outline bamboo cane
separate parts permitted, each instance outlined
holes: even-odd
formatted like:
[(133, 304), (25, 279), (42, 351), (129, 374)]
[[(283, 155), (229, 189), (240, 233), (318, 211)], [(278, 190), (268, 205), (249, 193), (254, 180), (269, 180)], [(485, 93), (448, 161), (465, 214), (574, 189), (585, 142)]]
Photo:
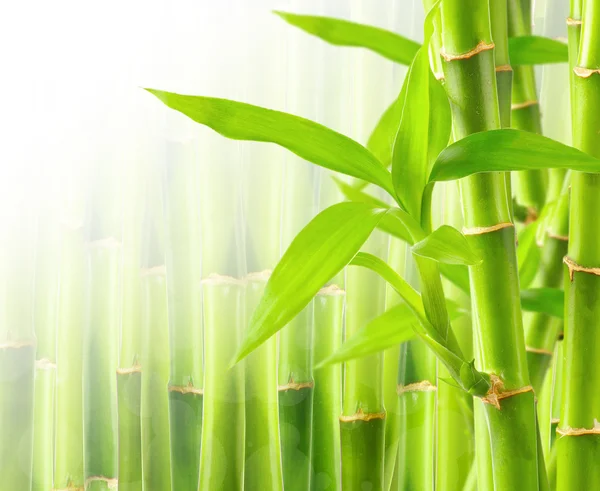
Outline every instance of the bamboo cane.
[[(564, 346), (565, 350), (560, 424), (557, 430), (559, 437), (557, 441), (557, 490), (575, 489), (582, 486), (597, 486), (600, 482), (600, 469), (595, 464), (600, 457), (598, 420), (600, 412), (600, 397), (588, 388), (595, 383), (595, 375), (589, 371), (600, 355), (600, 344), (597, 334), (600, 309), (600, 304), (595, 300), (600, 284), (597, 274), (600, 259), (597, 246), (598, 237), (595, 228), (590, 225), (600, 209), (600, 174), (574, 172), (571, 179), (571, 207), (568, 254), (565, 259), (568, 274), (565, 280), (565, 301), (566, 309)], [(600, 65), (598, 61), (600, 57), (600, 4), (596, 1), (583, 2), (581, 38), (577, 63), (574, 68), (572, 109), (573, 113), (573, 140), (574, 146), (595, 157), (600, 156), (598, 133), (600, 129)], [(573, 4), (572, 13), (578, 8)]]
[[(479, 174), (461, 181), (465, 231), (473, 247), (480, 251), (484, 262), (470, 268), (471, 288), (477, 321), (481, 369), (498, 377), (494, 391), (509, 393), (496, 404), (485, 404), (490, 435), (495, 491), (513, 489), (538, 490), (538, 464), (535, 410), (526, 361), (516, 268), (515, 234), (508, 206), (505, 179), (495, 174)], [(444, 0), (442, 7), (444, 73), (453, 115), (455, 138), (460, 139), (473, 132), (500, 128), (500, 123), (494, 64), (494, 46), (491, 40), (488, 5), (477, 2), (463, 2)]]

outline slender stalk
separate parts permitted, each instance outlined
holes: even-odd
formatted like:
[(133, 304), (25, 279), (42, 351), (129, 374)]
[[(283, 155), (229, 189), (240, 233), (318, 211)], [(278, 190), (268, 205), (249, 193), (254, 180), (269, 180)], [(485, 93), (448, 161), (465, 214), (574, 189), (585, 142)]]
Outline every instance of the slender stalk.
[[(600, 485), (600, 468), (596, 465), (600, 456), (600, 431), (597, 426), (600, 415), (600, 398), (597, 392), (589, 389), (598, 383), (597, 373), (589, 368), (594, 367), (600, 354), (600, 340), (598, 333), (600, 318), (600, 303), (596, 300), (600, 289), (600, 279), (597, 275), (600, 257), (597, 245), (600, 236), (593, 224), (600, 210), (600, 174), (574, 172), (571, 181), (571, 208), (568, 255), (565, 259), (569, 275), (565, 280), (565, 296), (566, 308), (564, 348), (564, 378), (561, 413), (557, 444), (557, 490), (576, 489), (583, 486), (592, 487)], [(573, 142), (575, 147), (595, 157), (600, 157), (600, 143), (598, 139), (600, 128), (600, 31), (600, 2), (587, 0), (583, 5), (581, 40), (577, 64), (574, 68), (572, 109), (573, 113)]]
[(144, 491), (171, 491), (171, 470), (170, 453), (166, 450), (170, 448), (168, 385), (169, 377), (169, 352), (166, 271), (164, 264), (163, 227), (163, 218), (160, 207), (156, 203), (159, 193), (154, 190), (151, 183), (146, 210), (145, 243), (147, 248), (142, 261), (141, 279), (142, 289), (142, 344), (141, 363), (143, 371), (141, 395), (142, 437), (143, 487)]
[(60, 247), (60, 229), (56, 207), (49, 203), (45, 203), (45, 207), (41, 209), (38, 231), (38, 248), (36, 262), (35, 297), (34, 308), (34, 327), (37, 341), (35, 388), (33, 479), (32, 491), (46, 491), (53, 488), (54, 459), (55, 386), (56, 382), (56, 325), (57, 321)]
[[(340, 465), (341, 455), (339, 416), (342, 411), (342, 367), (338, 364), (320, 368), (314, 371), (313, 418), (312, 427), (313, 431), (311, 461), (311, 491), (339, 491), (341, 487), (341, 470)], [(324, 359), (336, 351), (342, 345), (343, 329), (343, 319), (345, 292), (333, 285), (321, 290), (314, 301), (313, 357), (317, 361)]]
[[(240, 237), (241, 195), (239, 181), (231, 181), (231, 176), (238, 175), (239, 147), (217, 139), (211, 140), (202, 140), (202, 148), (207, 149), (209, 155), (220, 155), (219, 166), (211, 159), (202, 159), (199, 166), (201, 203), (200, 210), (202, 240), (202, 285), (204, 352), (204, 364), (203, 428), (201, 445), (199, 491), (222, 489), (240, 491), (244, 489), (245, 414), (245, 402), (243, 362), (228, 369), (241, 341), (246, 320), (245, 309), (245, 284), (238, 279), (244, 272), (244, 262), (240, 255), (242, 241)], [(235, 247), (225, 248), (222, 244), (235, 244)]]
[[(347, 491), (360, 490), (367, 486), (373, 489), (382, 489), (384, 482), (385, 414), (383, 395), (383, 353), (347, 362), (345, 366), (343, 401), (343, 412), (340, 418), (342, 479), (342, 490)], [(347, 271), (346, 286), (347, 293), (346, 320), (346, 336), (350, 337), (368, 322), (384, 311), (385, 283), (370, 271), (359, 268), (351, 268)], [(386, 248), (376, 233), (365, 245), (362, 249), (382, 256)]]
[[(534, 67), (526, 65), (514, 66), (514, 75), (512, 87), (512, 127), (518, 129), (535, 133), (541, 134), (541, 127), (540, 110), (536, 90)], [(535, 219), (541, 211), (545, 201), (547, 178), (547, 171), (523, 171), (515, 174), (516, 182), (516, 193), (518, 201), (523, 205), (529, 208), (530, 219)], [(510, 37), (531, 35), (531, 15), (528, 1), (522, 0), (508, 0), (508, 31)]]
[(124, 211), (123, 212), (123, 238), (122, 267), (123, 287), (119, 365), (117, 372), (118, 416), (118, 439), (119, 451), (118, 472), (119, 490), (124, 491), (142, 491), (141, 399), (142, 375), (140, 362), (141, 352), (141, 337), (142, 307), (140, 273), (141, 262), (143, 210), (145, 188), (141, 162), (134, 162), (128, 166)]
[(171, 467), (172, 488), (183, 491), (197, 491), (198, 487), (202, 425), (203, 350), (201, 294), (201, 251), (196, 152), (191, 142), (181, 143), (170, 143), (163, 188), (165, 200), (166, 236), (166, 257), (171, 359), (169, 386), (169, 410), (171, 437)]
[(81, 292), (88, 286), (88, 274), (84, 230), (82, 226), (83, 213), (77, 213), (78, 206), (74, 206), (76, 212), (66, 216), (62, 227), (60, 269), (60, 290), (58, 311), (56, 356), (57, 360), (56, 395), (56, 427), (54, 489), (62, 491), (71, 490), (81, 491), (84, 487), (83, 443), (83, 362), (83, 331), (82, 327), (85, 323), (87, 304), (86, 299), (81, 300)]
[[(470, 267), (471, 291), (474, 301), (479, 357), (482, 365), (478, 368), (497, 377), (494, 392), (515, 391), (512, 396), (503, 398), (497, 405), (485, 404), (491, 443), (495, 491), (514, 489), (538, 490), (538, 456), (534, 399), (530, 384), (525, 352), (516, 262), (515, 233), (508, 206), (505, 178), (496, 174), (477, 174), (460, 182), (466, 233), (472, 245), (484, 257), (481, 264)], [(489, 11), (487, 3), (444, 0), (442, 7), (444, 73), (453, 115), (455, 139), (460, 139), (474, 132), (500, 128), (500, 122), (494, 64), (494, 54), (489, 22)], [(487, 445), (487, 436), (480, 442), (477, 434), (478, 444)]]
[(121, 230), (120, 182), (118, 176), (115, 161), (96, 167), (94, 187), (92, 194), (90, 237), (87, 257), (89, 272), (88, 290), (90, 299), (87, 320), (84, 326), (83, 357), (84, 464), (85, 488), (91, 491), (112, 489), (117, 486), (118, 465), (117, 444), (117, 380), (115, 374), (118, 364), (118, 333), (120, 318), (121, 257), (122, 253)]
[[(36, 341), (33, 326), (33, 314), (36, 220), (35, 205), (20, 197), (27, 194), (20, 190), (18, 199), (2, 203), (0, 243), (0, 287), (1, 316), (0, 323), (0, 491), (31, 490), (32, 480), (34, 401), (34, 379), (35, 375)], [(3, 189), (3, 197), (10, 193), (15, 193), (14, 189)], [(4, 177), (3, 187), (12, 181)]]

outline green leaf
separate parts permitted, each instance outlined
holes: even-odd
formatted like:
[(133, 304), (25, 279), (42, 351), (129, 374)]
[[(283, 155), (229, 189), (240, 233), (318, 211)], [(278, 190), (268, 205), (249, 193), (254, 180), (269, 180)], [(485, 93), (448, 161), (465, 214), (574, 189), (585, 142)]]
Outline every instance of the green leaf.
[(451, 145), (441, 152), (436, 161), (429, 178), (430, 181), (445, 181), (459, 179), (480, 172), (500, 172), (557, 168), (570, 169), (586, 172), (600, 172), (600, 160), (595, 158), (576, 149), (537, 134), (511, 129), (502, 129), (473, 134)]
[(413, 254), (424, 257), (430, 258), (442, 263), (460, 265), (472, 265), (480, 263), (482, 258), (473, 251), (464, 235), (453, 227), (447, 225), (443, 225), (424, 239), (413, 246), (412, 249)]
[(568, 62), (568, 46), (563, 42), (546, 37), (536, 36), (529, 36), (513, 37), (509, 38), (509, 53), (511, 65), (533, 65), (559, 63), (564, 63)]
[(521, 293), (521, 303), (524, 310), (541, 313), (560, 318), (564, 318), (564, 291), (556, 288), (536, 288), (532, 289), (524, 290)]
[(237, 363), (285, 325), (303, 309), (317, 293), (322, 286), (345, 267), (356, 254), (383, 217), (386, 211), (363, 203), (349, 203), (345, 202), (331, 206), (316, 216), (295, 238), (275, 268), (267, 284), (261, 301), (252, 315), (241, 346), (235, 358)]
[(470, 282), (468, 268), (465, 266), (459, 265), (455, 265), (440, 263), (439, 265), (442, 275), (446, 278), (453, 284), (461, 290), (468, 295), (470, 294)]
[(390, 173), (372, 153), (355, 141), (326, 127), (306, 119), (289, 114), (235, 101), (207, 97), (183, 95), (151, 89), (146, 89), (169, 107), (184, 114), (196, 122), (209, 127), (224, 136), (231, 139), (274, 143), (287, 149), (306, 160), (331, 170), (352, 176), (380, 186), (394, 196)]
[(367, 143), (367, 148), (387, 167), (391, 166), (392, 160), (394, 142), (399, 128), (403, 110), (405, 103), (407, 85), (403, 84), (399, 95), (387, 109), (382, 116), (371, 134)]
[(410, 64), (419, 48), (419, 43), (387, 30), (371, 26), (328, 17), (301, 15), (282, 12), (274, 12), (288, 23), (303, 30), (308, 33), (314, 35), (331, 44), (341, 46), (366, 48), (388, 59), (404, 65)]
[(518, 237), (517, 255), (520, 287), (524, 289), (531, 285), (538, 271), (541, 258), (541, 253), (536, 241), (537, 222), (528, 225), (519, 232)]

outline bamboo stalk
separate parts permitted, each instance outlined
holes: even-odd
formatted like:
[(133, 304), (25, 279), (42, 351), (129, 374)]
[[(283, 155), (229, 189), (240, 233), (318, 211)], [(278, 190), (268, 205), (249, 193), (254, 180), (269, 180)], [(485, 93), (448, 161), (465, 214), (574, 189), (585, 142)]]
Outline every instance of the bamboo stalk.
[[(383, 354), (376, 354), (345, 363), (343, 402), (343, 411), (340, 419), (342, 479), (342, 489), (346, 491), (359, 490), (369, 485), (373, 489), (382, 489), (384, 482), (385, 416), (383, 396)], [(385, 283), (371, 271), (360, 268), (351, 268), (347, 271), (346, 284), (347, 295), (346, 312), (346, 336), (350, 337), (368, 322), (383, 312), (385, 306), (384, 301)], [(386, 248), (380, 237), (375, 233), (363, 247), (363, 250), (381, 255)]]
[[(531, 390), (526, 362), (516, 265), (515, 234), (508, 205), (505, 179), (497, 174), (477, 174), (460, 182), (466, 233), (473, 247), (482, 254), (483, 263), (470, 267), (471, 291), (474, 299), (478, 345), (476, 349), (480, 350), (481, 370), (496, 375), (502, 391), (515, 391), (511, 397), (506, 397), (497, 405), (485, 404), (490, 436), (493, 463), (494, 483), (496, 491), (513, 489), (538, 490), (538, 458), (534, 398)], [(453, 115), (455, 139), (460, 139), (474, 132), (500, 128), (500, 123), (494, 64), (494, 54), (489, 22), (489, 11), (487, 3), (444, 0), (442, 7), (444, 73)], [(486, 445), (487, 437), (480, 442), (477, 434), (478, 444)], [(501, 228), (493, 227), (500, 224), (510, 224)]]
[(56, 426), (54, 489), (59, 490), (84, 490), (83, 442), (83, 362), (83, 327), (86, 318), (87, 300), (81, 301), (81, 292), (88, 286), (88, 277), (84, 231), (82, 225), (83, 213), (76, 213), (71, 217), (67, 217), (62, 226), (62, 239), (60, 265), (60, 288), (57, 328)]
[(166, 215), (166, 256), (171, 359), (169, 386), (169, 399), (171, 439), (171, 465), (172, 489), (197, 491), (198, 487), (202, 425), (203, 350), (201, 294), (201, 256), (200, 223), (198, 213), (197, 155), (191, 142), (170, 144), (163, 187)]
[(112, 161), (96, 166), (94, 187), (92, 191), (90, 237), (87, 247), (87, 259), (89, 271), (88, 295), (90, 299), (87, 318), (84, 327), (83, 354), (83, 408), (84, 430), (84, 465), (85, 489), (91, 491), (113, 489), (117, 486), (118, 467), (117, 426), (117, 392), (115, 372), (118, 366), (118, 330), (120, 325), (121, 273), (121, 257), (122, 253), (121, 228), (120, 179), (117, 175), (117, 163)]
[[(514, 75), (512, 87), (512, 118), (511, 127), (539, 134), (542, 132), (539, 103), (536, 92), (536, 86), (534, 70), (533, 66), (521, 65), (513, 67)], [(541, 211), (546, 199), (547, 171), (523, 171), (515, 174), (517, 200), (528, 208), (531, 219), (535, 219)], [(530, 3), (525, 0), (508, 0), (508, 32), (510, 37), (531, 35), (531, 20), (530, 9), (526, 6)]]
[[(591, 226), (600, 209), (600, 174), (574, 172), (571, 181), (571, 208), (568, 255), (565, 259), (568, 274), (565, 280), (565, 302), (566, 306), (562, 403), (557, 445), (557, 490), (576, 489), (582, 486), (597, 486), (600, 482), (600, 469), (596, 464), (600, 456), (600, 431), (597, 426), (600, 415), (600, 397), (588, 388), (596, 384), (597, 374), (589, 368), (594, 366), (600, 354), (600, 341), (598, 336), (600, 304), (596, 299), (600, 286), (600, 280), (596, 272), (600, 262), (597, 244), (599, 237), (595, 227)], [(595, 157), (600, 156), (598, 133), (600, 129), (600, 65), (600, 4), (596, 1), (583, 2), (582, 28), (579, 53), (572, 81), (574, 86), (572, 106), (573, 116), (573, 142), (575, 147)]]
[[(32, 479), (34, 404), (34, 389), (36, 342), (33, 326), (33, 314), (36, 220), (35, 206), (20, 197), (27, 193), (18, 192), (19, 198), (13, 200), (14, 190), (4, 189), (3, 196), (13, 192), (9, 202), (2, 203), (0, 246), (0, 298), (2, 305), (0, 323), (0, 436), (0, 490), (31, 489)], [(5, 179), (2, 185), (13, 184), (12, 179)]]
[(147, 249), (142, 264), (141, 276), (142, 290), (142, 317), (143, 335), (141, 363), (143, 370), (141, 398), (143, 479), (145, 491), (169, 491), (171, 487), (171, 470), (170, 453), (166, 450), (170, 448), (168, 383), (169, 379), (169, 354), (166, 270), (164, 265), (163, 224), (161, 207), (156, 205), (156, 197), (161, 195), (154, 191), (151, 183), (146, 212), (145, 239)]
[[(311, 459), (311, 491), (339, 491), (341, 487), (341, 454), (339, 416), (342, 411), (342, 365), (336, 364), (316, 369), (314, 373), (313, 418), (312, 428), (313, 432)], [(316, 361), (325, 359), (337, 350), (342, 345), (343, 329), (343, 319), (345, 292), (337, 287), (329, 286), (321, 290), (314, 301), (313, 357)]]
[(117, 370), (118, 426), (118, 441), (119, 451), (118, 472), (119, 490), (124, 491), (142, 491), (141, 399), (142, 375), (140, 363), (141, 349), (141, 334), (142, 310), (140, 272), (141, 265), (142, 231), (145, 183), (140, 161), (129, 164), (125, 189), (127, 193), (124, 197), (126, 201), (123, 213), (123, 241), (122, 264), (123, 286), (119, 366)]
[(52, 489), (54, 480), (54, 448), (55, 395), (56, 375), (56, 333), (60, 254), (60, 229), (56, 207), (49, 203), (44, 203), (41, 213), (38, 228), (38, 241), (36, 267), (34, 315), (34, 327), (37, 340), (36, 361), (35, 391), (33, 475), (32, 491), (45, 491)]

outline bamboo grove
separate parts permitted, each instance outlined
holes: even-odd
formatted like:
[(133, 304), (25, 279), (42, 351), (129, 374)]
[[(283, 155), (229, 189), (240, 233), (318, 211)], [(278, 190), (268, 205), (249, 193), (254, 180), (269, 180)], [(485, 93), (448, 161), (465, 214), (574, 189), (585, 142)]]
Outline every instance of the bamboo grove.
[[(324, 119), (313, 98), (325, 76), (337, 70), (308, 57), (309, 71), (294, 64), (292, 48), (287, 90), (296, 94), (286, 113), (231, 100), (145, 89), (165, 105), (227, 138), (168, 142), (159, 157), (105, 158), (87, 172), (75, 166), (64, 197), (44, 196), (34, 203), (20, 197), (1, 209), (19, 209), (18, 218), (6, 213), (0, 232), (0, 490), (62, 491), (118, 489), (122, 491), (321, 491), (512, 491), (600, 489), (600, 374), (600, 233), (596, 231), (600, 200), (600, 0), (547, 0), (543, 36), (533, 35), (531, 0), (423, 0), (424, 20), (418, 42), (385, 29), (324, 16), (275, 12), (289, 36), (312, 35), (335, 46), (340, 57), (350, 50), (363, 47), (406, 71), (400, 89), (364, 145), (313, 120)], [(266, 67), (259, 92), (267, 94), (278, 81)], [(200, 144), (219, 157), (219, 165), (200, 163)], [(229, 176), (242, 174), (240, 186), (228, 186)], [(243, 147), (229, 140), (260, 142)]]

